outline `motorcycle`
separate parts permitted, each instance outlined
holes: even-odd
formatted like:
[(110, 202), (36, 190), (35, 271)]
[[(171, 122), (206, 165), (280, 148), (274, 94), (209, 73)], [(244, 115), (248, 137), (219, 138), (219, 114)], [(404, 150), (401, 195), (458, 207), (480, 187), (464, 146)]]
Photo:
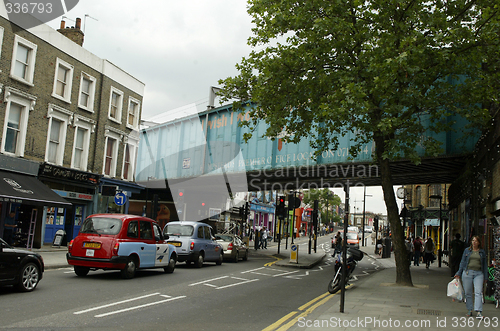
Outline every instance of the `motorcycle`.
[[(328, 285), (328, 289), (329, 293), (334, 294), (340, 289), (341, 281), (344, 270), (342, 254), (340, 251), (335, 251), (335, 253), (331, 256), (336, 257), (334, 269), (335, 270), (335, 274), (333, 278)], [(346, 256), (347, 256), (347, 261), (346, 284), (350, 278), (358, 262), (362, 260), (363, 256), (363, 252), (361, 250), (354, 248), (348, 248)]]

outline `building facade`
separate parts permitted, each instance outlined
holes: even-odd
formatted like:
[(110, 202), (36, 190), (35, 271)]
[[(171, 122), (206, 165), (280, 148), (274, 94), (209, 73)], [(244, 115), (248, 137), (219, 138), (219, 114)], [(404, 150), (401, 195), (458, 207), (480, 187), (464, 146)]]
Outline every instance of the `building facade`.
[[(100, 58), (83, 48), (83, 33), (80, 28), (81, 19), (77, 19), (75, 26), (66, 28), (63, 20), (58, 31), (43, 24), (26, 31), (0, 16), (0, 96), (4, 102), (0, 106), (0, 153), (3, 157), (0, 169), (3, 173), (22, 172), (13, 165), (23, 161), (39, 164), (35, 179), (42, 182), (68, 204), (40, 205), (37, 210), (37, 230), (34, 236), (35, 247), (51, 242), (56, 231), (65, 230), (68, 241), (76, 235), (83, 219), (92, 213), (114, 211), (127, 212), (127, 205), (116, 205), (114, 197), (101, 194), (101, 187), (105, 185), (130, 197), (133, 192), (139, 192), (142, 188), (134, 183), (135, 163), (139, 142), (139, 125), (144, 89), (144, 84), (109, 61)], [(1, 201), (0, 230), (4, 229), (4, 218), (13, 211), (19, 219), (25, 200), (20, 202)], [(23, 172), (31, 177), (36, 174)]]

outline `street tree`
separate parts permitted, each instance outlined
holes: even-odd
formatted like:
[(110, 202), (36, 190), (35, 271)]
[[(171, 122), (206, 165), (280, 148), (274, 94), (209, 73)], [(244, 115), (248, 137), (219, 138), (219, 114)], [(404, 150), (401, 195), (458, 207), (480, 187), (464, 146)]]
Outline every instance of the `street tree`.
[[(264, 136), (273, 138), (285, 129), (287, 142), (297, 143), (306, 136), (317, 153), (338, 147), (339, 138), (349, 132), (357, 132), (350, 146), (350, 156), (355, 157), (360, 151), (360, 147), (370, 142), (374, 143), (373, 157), (378, 167), (392, 235), (396, 262), (396, 284), (412, 286), (411, 274), (406, 259), (403, 234), (394, 193), (390, 162), (399, 158), (411, 159), (417, 165), (420, 161), (417, 147), (422, 147), (427, 155), (434, 156), (441, 152), (440, 143), (426, 132), (438, 133), (452, 130), (454, 123), (448, 120), (450, 115), (460, 115), (470, 122), (466, 129), (481, 128), (489, 119), (489, 108), (498, 104), (499, 30), (499, 0), (474, 1), (470, 0), (378, 0), (370, 1), (346, 0), (248, 0), (248, 12), (255, 26), (247, 42), (254, 49), (236, 65), (239, 74), (220, 81), (223, 100), (239, 100), (232, 103), (235, 110), (245, 109), (251, 104), (250, 119), (242, 124), (252, 129), (262, 120), (268, 125)], [(250, 129), (243, 139), (249, 139), (254, 131)]]
[(334, 215), (332, 211), (333, 207), (341, 205), (341, 198), (335, 194), (327, 188), (323, 188), (321, 189), (311, 189), (304, 192), (304, 197), (302, 201), (305, 205), (313, 206), (314, 200), (318, 200), (319, 209), (321, 213), (321, 218), (324, 222), (328, 223), (328, 219), (333, 219)]

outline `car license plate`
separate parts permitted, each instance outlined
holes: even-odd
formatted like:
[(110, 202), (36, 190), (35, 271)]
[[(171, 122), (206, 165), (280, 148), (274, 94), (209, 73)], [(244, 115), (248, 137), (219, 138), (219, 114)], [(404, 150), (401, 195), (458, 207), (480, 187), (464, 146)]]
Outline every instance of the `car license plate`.
[(89, 257), (93, 257), (94, 255), (95, 250), (93, 249), (87, 249), (86, 252), (86, 256)]
[(180, 242), (167, 242), (170, 244), (177, 247), (181, 247), (182, 243)]
[(84, 242), (83, 247), (84, 248), (96, 249), (100, 249), (101, 247), (101, 243), (93, 242)]

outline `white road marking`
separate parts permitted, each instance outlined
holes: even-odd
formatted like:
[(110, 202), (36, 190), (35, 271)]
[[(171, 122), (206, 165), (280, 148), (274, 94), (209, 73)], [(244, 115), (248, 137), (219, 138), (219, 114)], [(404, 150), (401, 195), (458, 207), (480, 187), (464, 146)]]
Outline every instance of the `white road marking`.
[(255, 271), (258, 270), (264, 269), (266, 267), (261, 267), (259, 268), (258, 268), (242, 272), (241, 271), (242, 274)]
[(277, 277), (286, 275), (299, 272), (298, 270), (294, 271), (278, 274), (271, 276), (273, 277)]
[(217, 290), (230, 287), (240, 285), (247, 283), (254, 282), (254, 281), (258, 281), (260, 279), (251, 279), (253, 280), (248, 280), (241, 282), (232, 284), (219, 287), (216, 288)]
[(221, 279), (229, 277), (230, 276), (221, 276), (223, 277), (219, 277), (203, 281), (191, 284), (188, 286), (193, 286), (205, 283), (212, 281)]
[(146, 307), (163, 303), (183, 298), (187, 297), (185, 296), (178, 296), (180, 297), (176, 297), (164, 300), (154, 302), (137, 306), (132, 307), (106, 313), (97, 315), (93, 316), (97, 318), (98, 318), (120, 313), (124, 312), (138, 309)]
[(88, 309), (81, 311), (75, 312), (72, 314), (81, 314), (96, 310), (109, 307), (111, 306), (118, 305), (124, 303), (142, 299), (148, 297), (159, 295), (159, 293), (152, 293), (154, 294), (150, 294), (138, 297), (125, 300), (117, 302), (104, 305)]

